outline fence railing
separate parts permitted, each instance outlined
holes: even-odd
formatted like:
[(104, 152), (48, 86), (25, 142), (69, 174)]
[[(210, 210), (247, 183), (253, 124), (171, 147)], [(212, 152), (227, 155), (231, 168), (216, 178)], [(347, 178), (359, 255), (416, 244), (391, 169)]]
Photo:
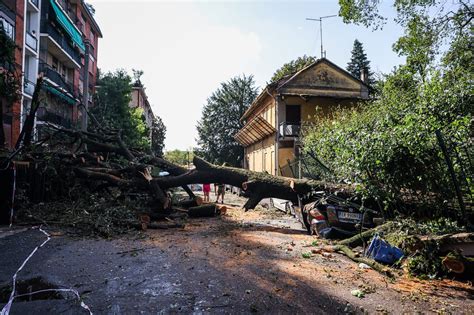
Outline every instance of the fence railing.
[(298, 137), (300, 133), (301, 127), (302, 126), (298, 123), (286, 122), (281, 122), (279, 126), (279, 136), (282, 137)]
[(58, 72), (45, 62), (40, 62), (39, 67), (39, 72), (43, 72), (46, 77), (73, 95), (74, 95), (74, 90), (72, 82), (69, 82), (64, 79)]
[(41, 24), (41, 31), (42, 33), (46, 33), (54, 39), (58, 44), (67, 54), (70, 57), (79, 64), (81, 64), (81, 58), (79, 52), (76, 51), (70, 43), (69, 39), (67, 38), (62, 34), (52, 25), (47, 21), (43, 21)]
[(39, 8), (39, 1), (37, 0), (28, 0), (33, 4), (38, 8)]
[(65, 117), (56, 113), (47, 110), (47, 109), (43, 108), (39, 108), (38, 111), (37, 116), (37, 120), (40, 121), (47, 122), (58, 125), (68, 128), (71, 128), (72, 124), (71, 119)]
[(26, 36), (25, 41), (27, 46), (28, 45), (32, 50), (36, 51), (37, 49), (38, 41), (36, 37), (32, 34), (28, 32), (26, 32)]
[(26, 78), (24, 80), (24, 92), (29, 95), (32, 96), (34, 92), (35, 86), (35, 84), (31, 81)]

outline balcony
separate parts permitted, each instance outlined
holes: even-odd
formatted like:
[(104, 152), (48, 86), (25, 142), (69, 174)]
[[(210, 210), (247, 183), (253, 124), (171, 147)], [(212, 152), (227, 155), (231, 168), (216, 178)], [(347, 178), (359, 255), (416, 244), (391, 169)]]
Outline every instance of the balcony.
[(301, 126), (300, 123), (288, 122), (281, 122), (279, 126), (279, 136), (280, 138), (291, 137), (298, 137), (300, 133)]
[(65, 127), (66, 128), (71, 128), (72, 124), (71, 119), (64, 117), (63, 116), (56, 113), (54, 113), (42, 107), (41, 106), (38, 110), (37, 115), (37, 121), (50, 123), (53, 124)]
[(0, 11), (1, 11), (12, 20), (15, 21), (16, 19), (16, 14), (14, 10), (15, 9), (14, 5), (13, 7), (10, 7), (5, 4), (1, 1), (0, 2)]
[(37, 52), (38, 45), (38, 41), (36, 37), (32, 34), (27, 31), (26, 33), (26, 37), (25, 39), (26, 45), (30, 48), (35, 52)]
[(47, 78), (72, 95), (74, 95), (73, 83), (69, 82), (54, 69), (49, 65), (47, 63), (41, 62), (40, 61), (39, 68), (39, 73), (43, 72), (46, 78)]
[(39, 0), (29, 0), (29, 2), (33, 4), (36, 8), (39, 8)]
[[(65, 55), (71, 59), (76, 63), (73, 67), (79, 68), (81, 62), (81, 58), (79, 52), (75, 50), (71, 44), (69, 39), (65, 36), (59, 32), (59, 30), (47, 21), (43, 21), (41, 24), (41, 32), (46, 34), (53, 39), (56, 45), (60, 45), (59, 46), (56, 52), (52, 49), (54, 54), (58, 57), (60, 54)], [(65, 62), (64, 58), (58, 58), (63, 62)]]
[(31, 81), (26, 78), (24, 80), (24, 93), (30, 96), (32, 96), (34, 92), (35, 86), (35, 84)]

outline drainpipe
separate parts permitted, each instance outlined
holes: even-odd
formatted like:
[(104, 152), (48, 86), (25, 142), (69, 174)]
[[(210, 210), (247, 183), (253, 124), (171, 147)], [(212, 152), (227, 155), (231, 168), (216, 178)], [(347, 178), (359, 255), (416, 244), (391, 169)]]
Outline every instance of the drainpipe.
[(83, 116), (82, 119), (82, 129), (83, 131), (87, 131), (88, 122), (87, 111), (88, 113), (89, 95), (89, 74), (88, 67), (89, 69), (90, 44), (89, 40), (85, 40), (84, 42), (85, 46), (85, 55), (84, 59), (83, 76), (84, 77), (83, 84), (83, 100), (82, 100), (85, 111)]
[(278, 109), (279, 105), (277, 97), (278, 96), (274, 96), (268, 92), (268, 89), (265, 89), (265, 91), (268, 95), (274, 99), (275, 105), (275, 121), (276, 133), (275, 138), (276, 136), (275, 143), (275, 156), (274, 171), (276, 176), (278, 176), (279, 164), (279, 130)]

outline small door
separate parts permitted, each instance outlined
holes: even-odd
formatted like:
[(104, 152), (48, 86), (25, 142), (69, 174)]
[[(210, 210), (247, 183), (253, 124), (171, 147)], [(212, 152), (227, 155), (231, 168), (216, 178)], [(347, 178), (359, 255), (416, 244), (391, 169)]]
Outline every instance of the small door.
[(299, 105), (286, 105), (286, 123), (289, 124), (300, 124), (301, 120), (301, 106)]

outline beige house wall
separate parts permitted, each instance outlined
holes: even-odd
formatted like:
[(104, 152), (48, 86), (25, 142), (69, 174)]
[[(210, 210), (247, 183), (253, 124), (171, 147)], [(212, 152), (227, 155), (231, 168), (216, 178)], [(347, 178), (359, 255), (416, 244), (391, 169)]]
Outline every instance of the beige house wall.
[(288, 163), (288, 160), (292, 161), (295, 157), (294, 155), (294, 151), (293, 147), (288, 147), (290, 148), (280, 148), (279, 151), (279, 157), (278, 155), (279, 163), (279, 167), (282, 167)]
[(260, 172), (266, 172), (270, 174), (275, 175), (275, 167), (274, 163), (275, 159), (275, 141), (274, 139), (275, 135), (272, 135), (262, 140), (245, 148), (245, 156), (247, 160), (249, 170)]
[[(270, 123), (275, 129), (279, 130), (279, 123), (286, 122), (286, 105), (300, 105), (302, 124), (311, 123), (316, 125), (324, 119), (333, 119), (334, 114), (340, 109), (354, 107), (361, 100), (368, 99), (368, 87), (360, 81), (328, 61), (322, 61), (302, 72), (276, 89), (266, 89), (259, 96), (248, 112), (244, 116), (245, 123), (249, 123), (253, 118), (260, 116)], [(277, 140), (274, 134), (244, 148), (246, 162), (245, 167), (250, 170), (260, 172), (264, 171), (274, 175), (280, 175), (279, 169), (295, 158), (293, 139), (289, 137)]]
[(317, 123), (320, 119), (331, 119), (334, 113), (338, 112), (338, 110), (344, 108), (348, 108), (356, 106), (357, 102), (355, 100), (347, 99), (341, 99), (321, 97), (313, 97), (306, 99), (299, 97), (286, 97), (279, 110), (283, 112), (285, 111), (285, 105), (301, 105), (301, 122)]

